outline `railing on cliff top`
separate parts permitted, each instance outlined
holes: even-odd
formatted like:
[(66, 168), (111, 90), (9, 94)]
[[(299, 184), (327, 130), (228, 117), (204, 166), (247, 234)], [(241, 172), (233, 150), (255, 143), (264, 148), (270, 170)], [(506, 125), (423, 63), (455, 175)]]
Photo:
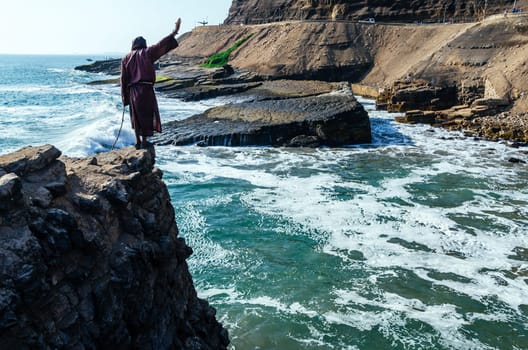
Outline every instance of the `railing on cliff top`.
[(528, 17), (528, 12), (519, 12), (515, 13), (507, 12), (508, 13), (498, 14), (492, 15), (485, 18), (484, 17), (484, 21), (506, 18), (507, 18)]

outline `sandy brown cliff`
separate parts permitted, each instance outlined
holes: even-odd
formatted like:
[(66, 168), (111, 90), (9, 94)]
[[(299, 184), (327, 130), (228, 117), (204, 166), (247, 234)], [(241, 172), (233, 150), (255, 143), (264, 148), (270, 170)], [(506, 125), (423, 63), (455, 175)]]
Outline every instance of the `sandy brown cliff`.
[(215, 312), (206, 301), (198, 299), (185, 260), (193, 252), (179, 236), (167, 188), (161, 180), (162, 172), (154, 168), (154, 152), (129, 148), (81, 159), (59, 158), (61, 151), (49, 146), (29, 147), (0, 158), (0, 349), (225, 349), (228, 342), (227, 333), (215, 319)]
[[(478, 1), (451, 0), (445, 1), (423, 0), (408, 1), (404, 0), (389, 1), (383, 0), (357, 0), (353, 1), (345, 0), (234, 0), (230, 9), (226, 24), (254, 24), (293, 20), (358, 20), (372, 18), (379, 21), (404, 22), (408, 23), (416, 21), (441, 22), (448, 21), (465, 21), (476, 20), (492, 14), (502, 13), (512, 8), (513, 1), (498, 0)], [(517, 7), (526, 6), (526, 0), (517, 1)]]

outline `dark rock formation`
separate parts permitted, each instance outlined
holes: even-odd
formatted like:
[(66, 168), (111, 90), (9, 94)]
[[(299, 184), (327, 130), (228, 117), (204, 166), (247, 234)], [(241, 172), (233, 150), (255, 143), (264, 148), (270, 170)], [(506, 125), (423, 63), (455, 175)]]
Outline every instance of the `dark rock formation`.
[(269, 100), (232, 104), (210, 109), (202, 114), (191, 117), (185, 120), (168, 123), (164, 126), (164, 132), (154, 140), (159, 144), (171, 144), (180, 145), (196, 143), (207, 146), (238, 146), (261, 145), (284, 146), (317, 146), (321, 145), (336, 146), (371, 142), (370, 121), (367, 113), (350, 92), (341, 92), (308, 97)]
[(416, 80), (412, 81), (396, 81), (391, 86), (380, 93), (375, 101), (378, 108), (386, 109), (391, 112), (401, 112), (419, 109), (426, 110), (437, 110), (446, 109), (458, 104), (457, 88), (456, 85), (450, 85), (432, 86), (429, 82), (421, 80)]
[(489, 0), (484, 2), (456, 0), (445, 2), (429, 0), (414, 1), (358, 0), (354, 1), (346, 0), (233, 0), (228, 17), (225, 21), (226, 24), (254, 24), (293, 20), (357, 20), (374, 18), (378, 21), (405, 22), (424, 21), (436, 22), (458, 20), (474, 20), (495, 13), (501, 13), (506, 9), (511, 9), (511, 4), (500, 0)]
[(101, 154), (85, 159), (58, 158), (61, 152), (52, 146), (26, 148), (0, 158), (0, 349), (225, 349), (228, 343), (227, 333), (215, 319), (215, 311), (206, 301), (198, 299), (185, 260), (192, 252), (178, 233), (168, 192), (161, 179), (161, 171), (154, 167), (154, 151), (127, 149)]
[(120, 73), (121, 58), (116, 59), (99, 60), (92, 63), (75, 67), (76, 71), (77, 70), (93, 73), (102, 73), (110, 75), (119, 75)]

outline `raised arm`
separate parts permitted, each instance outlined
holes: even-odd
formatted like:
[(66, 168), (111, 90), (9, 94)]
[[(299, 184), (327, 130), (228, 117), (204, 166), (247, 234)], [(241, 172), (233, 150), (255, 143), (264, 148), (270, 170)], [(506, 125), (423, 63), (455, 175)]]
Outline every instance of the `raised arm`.
[(156, 44), (153, 45), (148, 48), (150, 57), (153, 63), (161, 57), (170, 51), (178, 47), (178, 43), (175, 38), (179, 31), (181, 24), (181, 20), (180, 18), (176, 21), (174, 30), (171, 33)]

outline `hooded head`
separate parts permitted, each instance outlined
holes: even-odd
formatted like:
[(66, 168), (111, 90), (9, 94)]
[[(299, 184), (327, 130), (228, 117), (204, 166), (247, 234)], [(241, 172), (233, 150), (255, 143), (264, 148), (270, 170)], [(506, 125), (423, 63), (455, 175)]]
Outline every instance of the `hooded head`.
[(141, 36), (140, 36), (136, 38), (135, 38), (132, 43), (132, 50), (136, 50), (146, 48), (147, 46), (146, 40)]

